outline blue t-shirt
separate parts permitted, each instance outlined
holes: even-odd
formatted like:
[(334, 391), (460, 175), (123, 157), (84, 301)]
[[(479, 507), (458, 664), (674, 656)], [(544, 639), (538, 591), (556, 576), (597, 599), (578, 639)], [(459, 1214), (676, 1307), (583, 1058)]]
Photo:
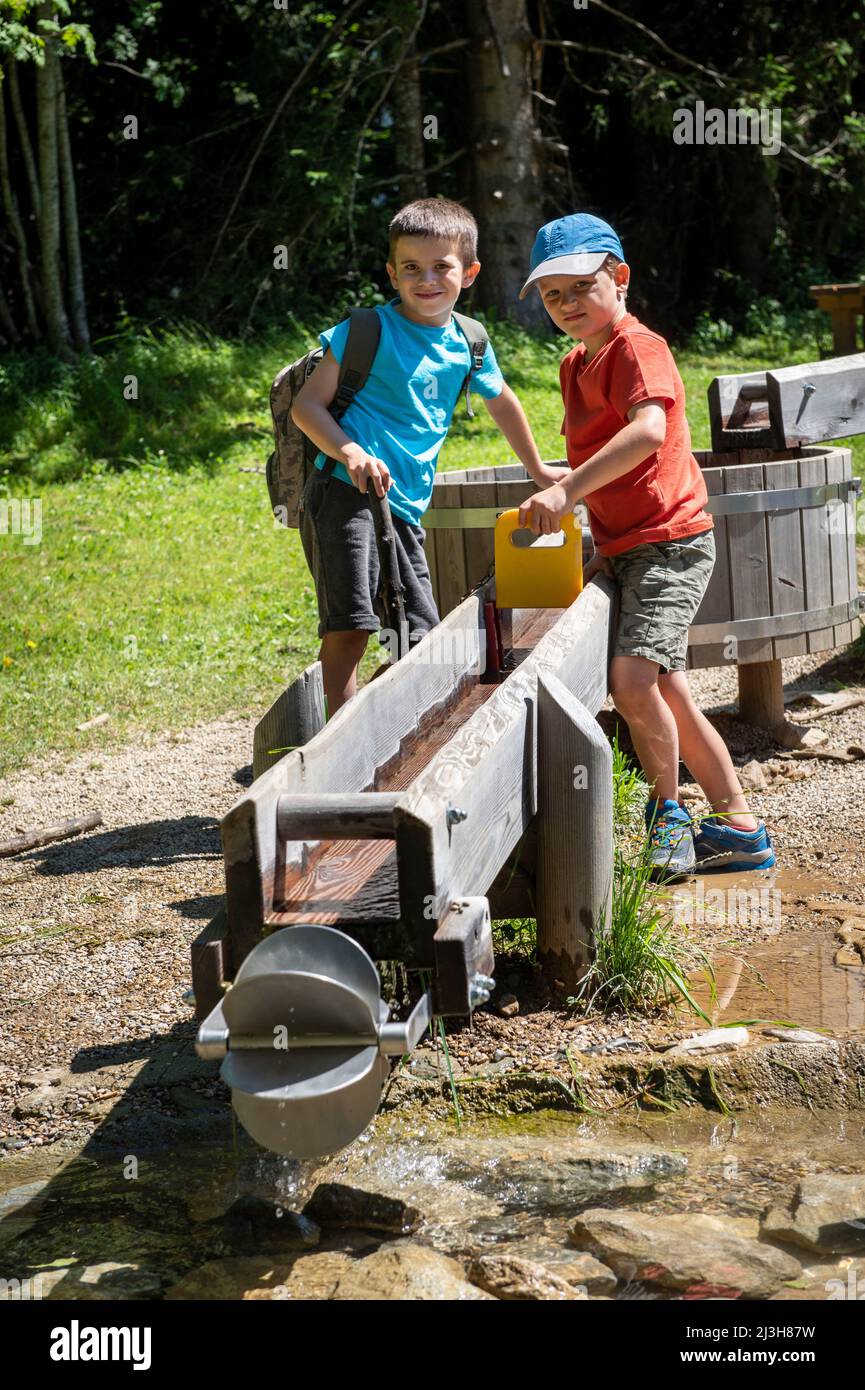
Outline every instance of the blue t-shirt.
[[(416, 324), (397, 311), (399, 297), (376, 309), (381, 321), (380, 343), (367, 381), (338, 422), (347, 435), (367, 452), (385, 462), (393, 480), (387, 495), (392, 512), (417, 526), (430, 501), (438, 457), (472, 361), (467, 340), (454, 320), (441, 327)], [(501, 393), (504, 383), (492, 347), (488, 344), (481, 368), (472, 376), (472, 390), (491, 400)], [(320, 334), (321, 343), (341, 363), (349, 331), (349, 319)], [(353, 486), (344, 464), (337, 462), (332, 475)], [(316, 467), (323, 468), (327, 455), (318, 453)]]

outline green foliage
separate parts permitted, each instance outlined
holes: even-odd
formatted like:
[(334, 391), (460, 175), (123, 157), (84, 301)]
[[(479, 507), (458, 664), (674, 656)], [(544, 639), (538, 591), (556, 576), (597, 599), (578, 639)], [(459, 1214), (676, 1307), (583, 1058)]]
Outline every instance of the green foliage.
[(0, 12), (0, 62), (3, 58), (43, 65), (45, 44), (48, 39), (57, 38), (62, 50), (72, 53), (80, 46), (89, 61), (96, 62), (93, 34), (89, 26), (72, 20), (63, 23), (73, 12), (72, 0), (54, 0), (53, 9), (60, 18), (40, 18), (37, 13), (42, 0), (3, 0), (8, 18)]
[[(0, 18), (0, 54), (38, 63), (49, 31), (60, 39), (75, 162), (90, 316), (96, 333), (113, 331), (123, 300), (135, 317), (154, 321), (180, 309), (224, 336), (251, 336), (284, 325), (290, 313), (310, 320), (389, 292), (384, 273), (386, 224), (404, 198), (398, 175), (400, 129), (393, 83), (395, 55), (422, 12), (389, 0), (321, 6), (316, 0), (298, 0), (283, 11), (251, 0), (229, 0), (201, 15), (157, 0), (59, 0), (56, 21), (37, 21), (35, 0), (7, 0)], [(632, 306), (654, 327), (714, 349), (762, 334), (755, 317), (761, 304), (771, 307), (773, 342), (795, 328), (788, 316), (811, 309), (807, 285), (865, 274), (865, 116), (862, 111), (863, 50), (861, 17), (841, 7), (827, 27), (805, 14), (791, 27), (782, 8), (762, 2), (749, 7), (747, 45), (736, 23), (715, 24), (715, 11), (704, 2), (684, 8), (664, 0), (636, 23), (609, 6), (594, 15), (590, 40), (567, 6), (547, 15), (536, 114), (547, 155), (537, 201), (537, 222), (575, 206), (594, 208), (620, 228), (633, 272)], [(462, 96), (473, 70), (464, 10), (430, 0), (417, 36), (422, 110), (439, 120), (438, 136), (424, 151), (430, 192), (472, 202), (473, 170), (459, 151), (475, 138)], [(783, 149), (771, 159), (754, 148), (681, 148), (670, 138), (675, 112), (698, 101), (725, 108), (781, 110)], [(29, 201), (14, 135), (10, 129), (13, 180), (22, 208)], [(20, 324), (16, 270), (8, 253), (4, 281)], [(119, 112), (139, 115), (139, 139), (125, 139)], [(626, 182), (610, 176), (625, 156), (630, 172)], [(273, 268), (277, 246), (287, 248), (287, 269)], [(521, 228), (525, 254), (534, 228)]]
[[(297, 329), (283, 337), (276, 334), (254, 344), (219, 340), (198, 325), (180, 324), (160, 329), (126, 323), (118, 333), (97, 343), (97, 354), (71, 364), (59, 363), (48, 354), (8, 355), (0, 365), (0, 433), (10, 443), (2, 464), (8, 475), (24, 474), (39, 484), (80, 477), (90, 472), (112, 472), (148, 463), (180, 472), (197, 465), (212, 473), (226, 462), (249, 460), (251, 442), (263, 456), (270, 433), (268, 386), (279, 367), (305, 349), (307, 338)], [(132, 376), (137, 380), (138, 399), (126, 399)]]
[(652, 865), (643, 814), (648, 788), (641, 773), (621, 749), (616, 736), (613, 745), (614, 865), (610, 927), (597, 935), (595, 957), (575, 996), (568, 1001), (571, 1006), (613, 1008), (627, 1013), (682, 999), (708, 1023), (709, 1019), (694, 1000), (686, 977), (698, 965), (704, 969), (713, 991), (714, 979), (709, 959), (680, 933), (674, 922), (668, 901), (652, 881)]

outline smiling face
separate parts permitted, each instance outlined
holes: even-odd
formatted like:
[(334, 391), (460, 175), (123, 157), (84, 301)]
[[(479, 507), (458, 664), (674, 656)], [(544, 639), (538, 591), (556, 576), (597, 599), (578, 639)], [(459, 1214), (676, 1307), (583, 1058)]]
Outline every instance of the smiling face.
[(611, 272), (602, 267), (592, 275), (557, 275), (543, 277), (537, 282), (542, 303), (556, 326), (569, 336), (584, 341), (590, 357), (607, 341), (614, 325), (626, 312), (624, 292), (627, 288), (630, 272), (626, 262), (620, 262)]
[(412, 321), (430, 326), (441, 326), (446, 323), (461, 291), (471, 285), (480, 269), (480, 263), (476, 261), (464, 267), (455, 243), (445, 238), (418, 236), (403, 236), (398, 238), (393, 251), (393, 263), (388, 262), (387, 269), (391, 284), (401, 298), (401, 312)]

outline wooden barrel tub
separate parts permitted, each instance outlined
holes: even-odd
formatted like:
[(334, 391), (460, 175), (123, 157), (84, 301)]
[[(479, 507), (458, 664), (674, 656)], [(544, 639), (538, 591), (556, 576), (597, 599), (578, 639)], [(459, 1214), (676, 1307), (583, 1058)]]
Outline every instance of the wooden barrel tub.
[[(780, 659), (833, 649), (854, 640), (860, 629), (860, 601), (856, 565), (856, 502), (860, 481), (853, 477), (851, 450), (841, 447), (810, 445), (786, 449), (740, 448), (719, 453), (694, 451), (706, 480), (718, 554), (712, 578), (689, 634), (688, 668), (738, 664), (742, 714), (770, 728), (783, 717)], [(442, 618), (493, 569), (493, 528), (497, 511), (522, 503), (536, 488), (521, 464), (440, 473), (424, 523), (433, 588)], [(587, 528), (583, 538), (591, 551)]]

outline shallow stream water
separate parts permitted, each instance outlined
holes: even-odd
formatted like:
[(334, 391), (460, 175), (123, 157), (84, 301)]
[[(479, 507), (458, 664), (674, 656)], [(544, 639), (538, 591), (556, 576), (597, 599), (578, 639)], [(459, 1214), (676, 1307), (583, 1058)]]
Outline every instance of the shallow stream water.
[[(228, 1298), (274, 1296), (254, 1291), (276, 1266), (284, 1272), (298, 1262), (290, 1297), (333, 1297), (319, 1261), (301, 1261), (304, 1255), (360, 1260), (381, 1243), (402, 1238), (465, 1261), (493, 1251), (538, 1261), (554, 1272), (576, 1255), (569, 1237), (575, 1218), (588, 1209), (630, 1209), (646, 1214), (701, 1213), (734, 1219), (741, 1234), (758, 1239), (757, 1219), (768, 1206), (788, 1200), (800, 1176), (827, 1171), (865, 1172), (865, 1113), (774, 1115), (735, 1119), (696, 1110), (663, 1116), (635, 1113), (615, 1119), (542, 1112), (519, 1118), (429, 1122), (397, 1112), (379, 1116), (350, 1148), (325, 1163), (299, 1163), (264, 1153), (239, 1134), (236, 1143), (209, 1143), (188, 1151), (129, 1154), (87, 1151), (61, 1162), (45, 1153), (18, 1155), (0, 1165), (0, 1279), (18, 1281), (24, 1296), (79, 1299)], [(423, 1221), (409, 1238), (395, 1232), (318, 1228), (296, 1214), (321, 1182), (338, 1183), (412, 1204)], [(851, 1260), (800, 1253), (802, 1276), (793, 1283), (826, 1298), (827, 1279), (845, 1277)], [(607, 1295), (619, 1298), (672, 1296), (626, 1277)]]

